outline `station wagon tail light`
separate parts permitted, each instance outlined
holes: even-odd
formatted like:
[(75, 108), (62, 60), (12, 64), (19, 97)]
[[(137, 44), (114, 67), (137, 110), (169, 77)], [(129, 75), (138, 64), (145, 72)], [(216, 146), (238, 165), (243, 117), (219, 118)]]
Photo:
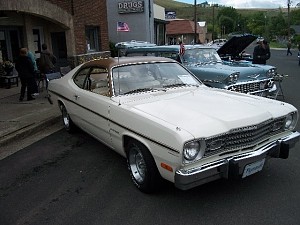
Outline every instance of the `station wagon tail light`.
[(185, 164), (188, 163), (192, 162), (201, 158), (204, 154), (204, 149), (205, 151), (204, 145), (202, 149), (200, 141), (193, 141), (185, 144), (183, 150), (183, 161)]
[(291, 113), (286, 116), (284, 128), (286, 130), (293, 130), (295, 128), (297, 120), (297, 114), (298, 113), (295, 112)]

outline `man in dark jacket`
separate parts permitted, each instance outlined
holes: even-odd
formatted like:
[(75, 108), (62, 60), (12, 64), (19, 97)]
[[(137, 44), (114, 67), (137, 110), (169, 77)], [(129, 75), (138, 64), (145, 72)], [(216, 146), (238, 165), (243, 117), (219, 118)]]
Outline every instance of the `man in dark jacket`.
[(270, 49), (267, 42), (265, 40), (261, 40), (257, 43), (259, 44), (254, 48), (253, 56), (253, 60), (252, 63), (255, 64), (266, 64), (266, 59), (267, 61), (270, 57)]
[(34, 68), (32, 63), (30, 59), (27, 55), (27, 49), (25, 48), (21, 48), (19, 58), (17, 59), (15, 67), (17, 71), (21, 81), (21, 92), (19, 100), (22, 101), (23, 101), (26, 89), (27, 87), (27, 101), (34, 100), (34, 99), (31, 95), (33, 94), (34, 82), (35, 82), (34, 75)]
[(56, 62), (56, 57), (47, 49), (47, 45), (46, 44), (42, 44), (42, 50), (40, 56), (39, 63), (39, 67), (40, 71), (42, 74), (46, 74), (54, 72), (55, 67), (54, 65)]

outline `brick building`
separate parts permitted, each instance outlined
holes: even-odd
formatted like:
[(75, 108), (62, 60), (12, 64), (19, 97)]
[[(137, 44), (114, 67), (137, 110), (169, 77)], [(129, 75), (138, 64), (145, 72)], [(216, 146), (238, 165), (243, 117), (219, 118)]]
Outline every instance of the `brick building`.
[(174, 19), (169, 21), (169, 22), (166, 26), (166, 33), (168, 44), (178, 44), (180, 40), (181, 41), (185, 44), (193, 44), (195, 39), (195, 34), (197, 39), (197, 43), (202, 43), (202, 44), (207, 42), (207, 28), (205, 24), (205, 22), (200, 22), (196, 23), (196, 33), (195, 30), (195, 25), (194, 21), (183, 19)]
[(68, 64), (75, 65), (85, 60), (109, 54), (109, 48), (106, 0), (28, 0), (24, 1), (16, 0), (0, 0), (0, 61), (8, 59), (14, 61), (18, 56), (19, 48), (23, 46), (27, 47), (38, 56), (43, 43), (47, 44), (49, 49), (58, 57), (58, 66), (63, 66)]

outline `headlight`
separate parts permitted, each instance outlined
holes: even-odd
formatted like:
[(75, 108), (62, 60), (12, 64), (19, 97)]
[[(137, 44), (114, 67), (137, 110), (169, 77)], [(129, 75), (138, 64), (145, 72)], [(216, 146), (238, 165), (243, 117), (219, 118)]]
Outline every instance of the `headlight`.
[(205, 139), (199, 139), (196, 141), (192, 141), (184, 144), (183, 149), (183, 162), (184, 164), (188, 164), (196, 161), (201, 159), (203, 157), (206, 150), (206, 143)]
[(239, 77), (239, 72), (235, 72), (235, 73), (230, 74), (227, 79), (227, 82), (230, 84), (236, 83)]
[(286, 130), (293, 130), (295, 128), (297, 120), (297, 114), (298, 113), (295, 112), (291, 113), (286, 116), (284, 128)]
[(197, 156), (200, 150), (200, 143), (197, 141), (193, 142), (187, 143), (184, 145), (183, 153), (184, 159), (189, 161), (194, 160)]
[(268, 78), (276, 76), (277, 72), (277, 68), (271, 68), (273, 69), (269, 69), (267, 72), (267, 77), (270, 77)]

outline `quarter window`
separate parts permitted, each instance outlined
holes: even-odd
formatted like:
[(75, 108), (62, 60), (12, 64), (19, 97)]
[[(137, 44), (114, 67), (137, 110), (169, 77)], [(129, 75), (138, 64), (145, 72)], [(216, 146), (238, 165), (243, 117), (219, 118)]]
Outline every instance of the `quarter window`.
[(87, 68), (83, 69), (78, 73), (77, 74), (74, 78), (74, 82), (78, 87), (83, 89), (87, 89), (87, 76), (90, 69), (91, 68)]

